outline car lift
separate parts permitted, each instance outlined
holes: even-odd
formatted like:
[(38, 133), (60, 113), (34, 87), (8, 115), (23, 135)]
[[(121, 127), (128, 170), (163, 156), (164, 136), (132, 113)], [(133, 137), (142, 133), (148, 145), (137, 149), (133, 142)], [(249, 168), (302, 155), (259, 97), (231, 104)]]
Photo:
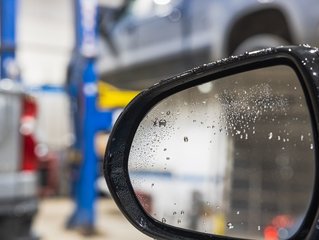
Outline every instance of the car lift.
[(76, 183), (75, 196), (76, 207), (67, 224), (68, 228), (80, 228), (89, 233), (94, 231), (95, 217), (95, 212), (94, 205), (96, 198), (96, 187), (95, 183), (97, 178), (98, 166), (98, 158), (95, 151), (94, 140), (96, 133), (100, 131), (110, 131), (112, 127), (112, 111), (104, 111), (97, 109), (97, 76), (94, 70), (97, 28), (96, 24), (97, 18), (97, 0), (75, 0), (75, 5), (76, 41), (75, 53), (73, 57), (73, 65), (70, 69), (69, 89), (70, 95), (79, 105), (75, 107), (76, 135), (76, 142), (74, 147), (82, 153), (82, 160), (78, 182)]
[[(99, 111), (96, 106), (97, 96), (97, 78), (94, 69), (95, 58), (94, 54), (90, 53), (90, 49), (94, 51), (96, 38), (96, 17), (97, 5), (96, 1), (90, 0), (75, 0), (76, 30), (76, 46), (75, 50), (82, 59), (73, 69), (81, 74), (71, 74), (71, 76), (77, 77), (82, 79), (69, 79), (75, 83), (78, 90), (74, 93), (79, 95), (78, 98), (82, 99), (82, 109), (80, 109), (81, 116), (78, 115), (76, 121), (80, 122), (80, 129), (81, 133), (77, 134), (77, 142), (76, 146), (82, 153), (83, 158), (80, 173), (80, 175), (75, 196), (76, 207), (74, 212), (69, 221), (69, 227), (81, 227), (93, 230), (95, 218), (94, 204), (96, 197), (95, 181), (97, 176), (98, 160), (94, 148), (94, 138), (97, 131), (110, 131), (112, 124), (112, 111)], [(1, 68), (0, 73), (1, 79), (7, 77), (5, 69), (6, 62), (11, 59), (13, 60), (15, 56), (15, 43), (16, 11), (16, 0), (0, 0), (1, 34)]]
[[(75, 148), (82, 153), (82, 161), (79, 178), (76, 187), (75, 199), (76, 207), (68, 222), (68, 227), (73, 228), (82, 228), (89, 231), (94, 229), (95, 217), (95, 212), (94, 205), (96, 198), (96, 193), (95, 182), (97, 177), (98, 163), (98, 158), (95, 152), (94, 140), (96, 132), (103, 131), (110, 131), (112, 126), (112, 111), (102, 111), (97, 108), (97, 77), (94, 70), (97, 26), (96, 28), (97, 10), (97, 0), (74, 0), (75, 12), (76, 37), (75, 56), (76, 60), (71, 70), (69, 84), (69, 91), (71, 99), (81, 100), (80, 109), (76, 109), (75, 120), (78, 124), (78, 128), (76, 132), (76, 139)], [(0, 0), (1, 35), (0, 74), (1, 79), (7, 77), (6, 68), (6, 62), (10, 60), (14, 60), (15, 54), (15, 43), (16, 9), (17, 5), (15, 0)]]
[(16, 1), (14, 0), (0, 0), (0, 13), (1, 35), (0, 44), (1, 48), (0, 49), (0, 79), (2, 79), (8, 77), (6, 71), (6, 63), (11, 60), (14, 60), (15, 56), (15, 35), (16, 17), (15, 19), (16, 13)]

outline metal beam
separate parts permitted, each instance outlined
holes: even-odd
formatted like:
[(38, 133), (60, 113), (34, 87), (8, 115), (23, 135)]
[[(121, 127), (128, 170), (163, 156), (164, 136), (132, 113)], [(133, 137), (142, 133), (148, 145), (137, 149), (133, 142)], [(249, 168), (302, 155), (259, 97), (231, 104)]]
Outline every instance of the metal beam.
[(0, 79), (2, 79), (8, 77), (8, 75), (5, 68), (6, 68), (6, 63), (11, 60), (14, 60), (15, 56), (15, 52), (16, 22), (16, 0), (0, 0), (0, 13), (1, 21), (0, 19), (1, 27), (1, 41), (0, 45), (1, 47), (0, 58), (1, 56), (0, 63), (1, 67), (0, 68)]

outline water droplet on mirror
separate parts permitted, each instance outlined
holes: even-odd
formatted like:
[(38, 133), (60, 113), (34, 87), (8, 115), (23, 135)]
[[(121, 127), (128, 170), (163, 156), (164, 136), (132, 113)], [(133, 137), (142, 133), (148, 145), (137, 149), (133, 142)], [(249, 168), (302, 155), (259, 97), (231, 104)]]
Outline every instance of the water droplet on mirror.
[(172, 112), (168, 111), (166, 113), (167, 115), (171, 115), (169, 114)]
[(188, 137), (184, 137), (184, 142), (188, 142), (189, 141)]
[(145, 227), (146, 225), (146, 223), (144, 219), (142, 218), (141, 217), (139, 224), (141, 225), (139, 226)]
[(167, 148), (164, 148), (163, 151), (167, 151)]
[(166, 160), (170, 160), (170, 157), (166, 157)]
[(272, 139), (273, 135), (272, 131), (271, 133), (270, 131), (268, 139)]
[(301, 136), (301, 141), (305, 140), (304, 139), (304, 136), (302, 134)]
[(156, 127), (158, 124), (158, 119), (156, 117), (154, 121), (151, 122), (153, 122), (153, 126)]
[(237, 211), (236, 214), (239, 215), (240, 213), (240, 211)]
[(179, 224), (181, 224), (182, 220), (181, 222), (181, 219), (178, 219), (177, 222)]
[(177, 214), (175, 210), (173, 213), (173, 215), (176, 215)]
[(184, 211), (182, 209), (181, 214), (182, 215), (184, 215)]
[(310, 144), (310, 149), (313, 149), (313, 144)]
[(159, 122), (158, 126), (161, 127), (166, 127), (167, 122), (166, 121), (165, 119), (161, 119)]
[(228, 222), (227, 225), (228, 229), (233, 229), (234, 227), (232, 223), (230, 222)]
[(258, 229), (259, 232), (261, 230), (261, 226), (258, 226), (257, 230)]
[(154, 187), (154, 183), (152, 183), (151, 185), (152, 189)]
[(162, 218), (162, 223), (166, 223), (166, 218)]

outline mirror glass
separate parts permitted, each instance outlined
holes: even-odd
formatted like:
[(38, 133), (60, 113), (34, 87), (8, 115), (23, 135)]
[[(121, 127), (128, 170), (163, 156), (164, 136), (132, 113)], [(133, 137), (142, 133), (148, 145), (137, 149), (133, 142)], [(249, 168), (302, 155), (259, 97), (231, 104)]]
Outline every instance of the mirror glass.
[(309, 207), (314, 186), (315, 160), (313, 134), (310, 115), (305, 96), (297, 75), (291, 67), (284, 65), (278, 65), (232, 75), (184, 90), (168, 97), (151, 109), (139, 125), (131, 147), (129, 158), (129, 175), (136, 195), (146, 212), (155, 219), (169, 225), (201, 232), (248, 239), (288, 239), (297, 232)]

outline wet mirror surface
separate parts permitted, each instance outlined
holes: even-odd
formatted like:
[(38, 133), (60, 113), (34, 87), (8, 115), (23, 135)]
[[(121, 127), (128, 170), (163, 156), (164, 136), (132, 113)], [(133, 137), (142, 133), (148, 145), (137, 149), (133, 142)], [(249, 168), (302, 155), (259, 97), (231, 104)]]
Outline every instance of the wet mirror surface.
[(314, 184), (315, 164), (313, 135), (310, 116), (305, 97), (297, 76), (293, 69), (287, 66), (279, 65), (237, 74), (209, 82), (177, 93), (165, 99), (154, 107), (145, 117), (138, 128), (130, 150), (129, 163), (129, 173), (134, 190), (143, 208), (155, 219), (169, 225), (196, 231), (221, 235), (252, 239), (287, 239), (297, 232), (304, 218), (310, 203)]

